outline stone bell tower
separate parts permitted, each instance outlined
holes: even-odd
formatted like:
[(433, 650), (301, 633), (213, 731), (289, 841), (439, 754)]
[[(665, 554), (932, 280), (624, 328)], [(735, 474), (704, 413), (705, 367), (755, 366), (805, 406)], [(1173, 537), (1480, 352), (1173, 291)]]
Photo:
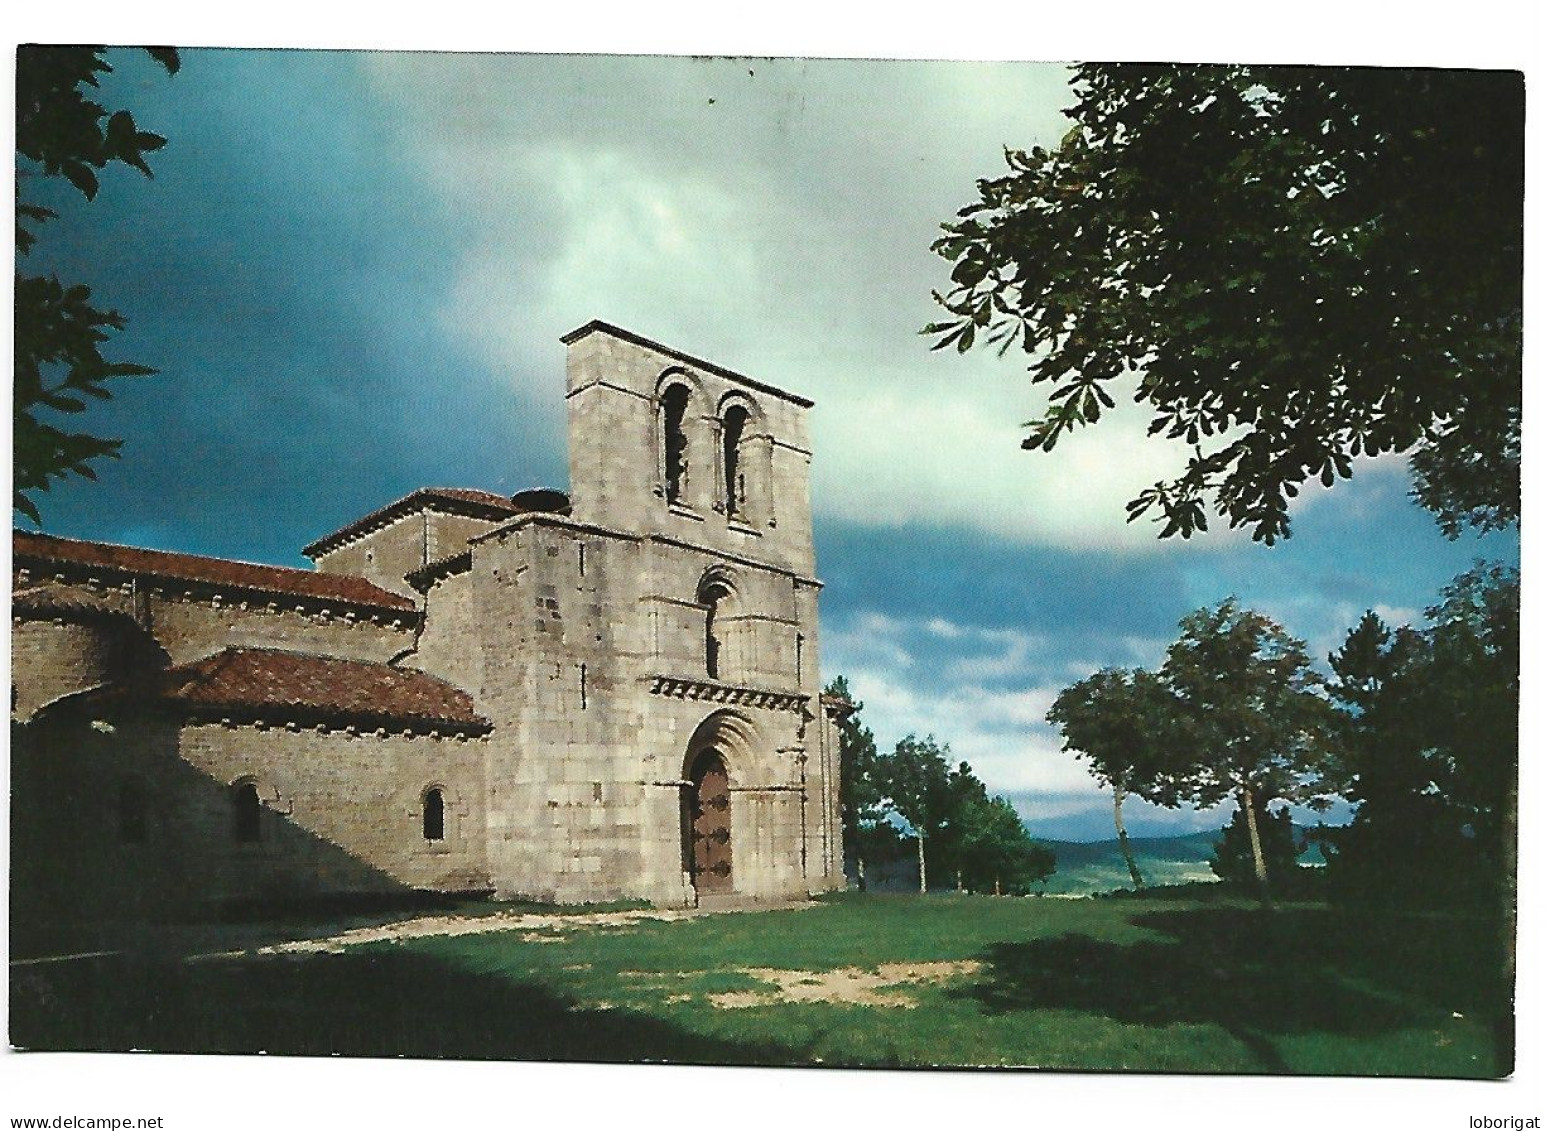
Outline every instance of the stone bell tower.
[(638, 534), (657, 534), (809, 575), (813, 570), (809, 475), (811, 457), (807, 421), (811, 401), (595, 320), (566, 335), (572, 513), (580, 521)]

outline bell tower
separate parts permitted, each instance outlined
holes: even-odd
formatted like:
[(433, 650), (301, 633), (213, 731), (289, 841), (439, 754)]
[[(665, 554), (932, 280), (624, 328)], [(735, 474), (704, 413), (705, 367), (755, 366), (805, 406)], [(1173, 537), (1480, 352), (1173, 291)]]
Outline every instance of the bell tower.
[(635, 534), (654, 534), (807, 575), (813, 570), (809, 475), (811, 457), (807, 418), (812, 401), (595, 320), (565, 336), (572, 513), (576, 520)]

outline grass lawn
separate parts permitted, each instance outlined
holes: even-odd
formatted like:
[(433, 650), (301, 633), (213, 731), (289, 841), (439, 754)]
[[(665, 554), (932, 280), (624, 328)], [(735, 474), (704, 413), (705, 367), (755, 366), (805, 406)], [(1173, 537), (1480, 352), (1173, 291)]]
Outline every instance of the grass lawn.
[(572, 926), (563, 915), (526, 930), (425, 937), (347, 947), (343, 951), (185, 961), (178, 955), (140, 953), (12, 968), (12, 1044), (37, 1048), (103, 1048), (439, 1057), (891, 1066), (999, 1066), (1180, 1072), (1269, 1072), (1490, 1077), (1511, 1072), (1510, 1026), (1499, 1021), (1491, 923), (1463, 916), (1340, 911), (1315, 903), (1287, 905), (1270, 915), (1228, 898), (1015, 899), (846, 895), (807, 909)]

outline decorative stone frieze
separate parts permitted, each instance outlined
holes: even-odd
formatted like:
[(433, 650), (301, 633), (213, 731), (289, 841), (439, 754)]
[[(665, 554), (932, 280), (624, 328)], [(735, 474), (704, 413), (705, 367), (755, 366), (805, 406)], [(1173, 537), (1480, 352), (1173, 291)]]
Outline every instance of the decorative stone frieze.
[(652, 694), (687, 700), (781, 711), (803, 711), (811, 697), (805, 694), (761, 688), (738, 686), (710, 680), (663, 675), (653, 675), (644, 678)]

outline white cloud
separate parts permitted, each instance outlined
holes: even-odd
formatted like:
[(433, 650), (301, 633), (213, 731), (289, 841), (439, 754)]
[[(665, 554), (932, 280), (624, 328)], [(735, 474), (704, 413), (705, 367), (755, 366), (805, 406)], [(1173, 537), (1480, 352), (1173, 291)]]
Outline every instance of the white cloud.
[(537, 325), (558, 333), (596, 316), (627, 326), (652, 325), (664, 301), (684, 310), (701, 311), (709, 327), (724, 326), (747, 313), (740, 304), (727, 305), (724, 296), (751, 293), (762, 270), (755, 247), (725, 236), (748, 227), (743, 203), (722, 184), (688, 175), (662, 179), (640, 168), (623, 152), (567, 144), (535, 146), (515, 154), (501, 172), (508, 183), (547, 198), (556, 243), (524, 290), (513, 289), (512, 269), (521, 256), (510, 240), (493, 238), (471, 250), (441, 316), (448, 330), (480, 344), (494, 362), (512, 373), (544, 368), (522, 364), (533, 343), (518, 328)]
[[(1309, 635), (1305, 641), (1309, 657), (1318, 669), (1328, 671), (1327, 657), (1342, 648), (1349, 633), (1369, 608), (1348, 600), (1334, 600), (1315, 593), (1261, 602), (1260, 611), (1283, 626), (1296, 624), (1320, 626), (1319, 631)], [(1407, 606), (1398, 606), (1379, 602), (1371, 608), (1391, 630), (1402, 625), (1424, 628), (1425, 614), (1423, 609)]]
[(1360, 456), (1353, 461), (1351, 480), (1336, 479), (1333, 485), (1325, 488), (1317, 476), (1304, 485), (1298, 496), (1290, 501), (1289, 510), (1294, 526), (1300, 514), (1311, 509), (1334, 504), (1343, 508), (1345, 514), (1352, 519), (1365, 519), (1392, 510), (1395, 479), (1400, 479), (1408, 483), (1410, 476), (1409, 459), (1407, 455), (1391, 452), (1372, 457)]
[(1080, 656), (1063, 662), (1060, 669), (1063, 677), (1068, 677), (1073, 681), (1082, 679), (1105, 667), (1140, 667), (1152, 669), (1159, 667), (1165, 658), (1168, 647), (1173, 642), (1171, 638), (1145, 637), (1125, 634), (1110, 638), (1108, 643), (1115, 648), (1106, 659), (1084, 658)]
[(884, 750), (906, 734), (931, 735), (950, 744), (953, 759), (967, 761), (994, 792), (1069, 790), (1092, 782), (1071, 756), (1061, 751), (1059, 738), (1043, 719), (1059, 688), (1042, 684), (1033, 675), (1048, 644), (1036, 635), (956, 624), (941, 617), (914, 620), (866, 612), (828, 630), (823, 644), (830, 669), (844, 672), (854, 695), (864, 704), (864, 719)]
[(1066, 437), (1054, 456), (1022, 451), (1023, 421), (1042, 413), (1042, 401), (1015, 355), (931, 353), (917, 329), (938, 315), (929, 292), (946, 284), (946, 264), (928, 251), (940, 223), (971, 197), (976, 177), (1000, 173), (1002, 145), (1050, 144), (1064, 131), (1065, 71), (1057, 66), (958, 64), (379, 55), (362, 64), (403, 124), (397, 140), (427, 183), (474, 233), (440, 315), (444, 331), (474, 345), (498, 371), (543, 387), (517, 389), (523, 397), (553, 396), (557, 335), (598, 316), (814, 397), (814, 501), (819, 513), (867, 525), (946, 524), (1047, 546), (1147, 552), (1159, 547), (1152, 526), (1124, 523), (1124, 501), (1182, 466), (1181, 449), (1142, 440), (1146, 414), (1126, 402), (1101, 427)]
[(930, 735), (949, 744), (953, 761), (967, 761), (992, 792), (1070, 790), (1093, 781), (1074, 759), (1061, 751), (1059, 738), (1042, 721), (1057, 689), (1035, 687), (1024, 691), (1000, 692), (969, 684), (945, 684), (939, 689), (921, 690), (883, 668), (854, 667), (846, 673), (854, 694), (864, 703), (865, 724), (872, 728), (883, 750), (907, 734)]

